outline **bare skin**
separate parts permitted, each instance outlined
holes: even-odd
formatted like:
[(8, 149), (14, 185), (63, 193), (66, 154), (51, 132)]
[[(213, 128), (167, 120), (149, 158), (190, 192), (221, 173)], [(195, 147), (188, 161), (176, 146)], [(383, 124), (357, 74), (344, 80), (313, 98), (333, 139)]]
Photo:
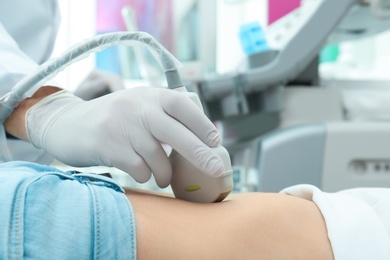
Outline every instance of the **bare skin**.
[(287, 195), (270, 193), (246, 193), (232, 195), (222, 203), (206, 204), (197, 204), (163, 196), (131, 191), (127, 191), (127, 195), (133, 206), (135, 214), (137, 233), (137, 259), (270, 259), (333, 259), (333, 252), (328, 238), (325, 222), (320, 211), (313, 202)]

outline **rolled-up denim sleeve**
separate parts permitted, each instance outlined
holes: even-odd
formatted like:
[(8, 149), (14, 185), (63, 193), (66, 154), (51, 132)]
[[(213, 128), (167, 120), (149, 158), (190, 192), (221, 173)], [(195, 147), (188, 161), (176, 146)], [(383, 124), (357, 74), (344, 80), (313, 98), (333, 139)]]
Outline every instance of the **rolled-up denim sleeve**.
[(63, 172), (52, 167), (23, 162), (11, 162), (0, 165), (0, 259), (123, 259), (136, 260), (136, 229), (134, 212), (131, 204), (125, 195), (123, 189), (112, 179), (99, 175), (87, 173)]

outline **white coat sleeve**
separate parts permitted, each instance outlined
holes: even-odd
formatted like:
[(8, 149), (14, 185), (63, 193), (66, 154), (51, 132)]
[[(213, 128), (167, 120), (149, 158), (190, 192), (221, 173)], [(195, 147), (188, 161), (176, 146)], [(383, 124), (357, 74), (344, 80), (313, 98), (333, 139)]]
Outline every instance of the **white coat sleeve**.
[[(27, 75), (37, 69), (38, 65), (23, 52), (19, 49), (18, 45), (5, 29), (3, 25), (0, 22), (0, 97), (2, 97), (10, 91), (14, 85)], [(24, 141), (13, 139), (7, 139), (3, 125), (0, 130), (0, 162), (3, 162), (13, 160), (19, 160), (35, 162), (46, 164), (51, 162), (51, 157), (42, 150), (37, 149), (31, 144)]]
[(18, 45), (5, 29), (3, 25), (0, 23), (0, 84), (0, 95), (1, 97), (8, 93), (16, 83), (17, 83), (27, 75), (31, 73), (37, 69), (38, 65), (32, 60), (22, 51), (20, 50)]

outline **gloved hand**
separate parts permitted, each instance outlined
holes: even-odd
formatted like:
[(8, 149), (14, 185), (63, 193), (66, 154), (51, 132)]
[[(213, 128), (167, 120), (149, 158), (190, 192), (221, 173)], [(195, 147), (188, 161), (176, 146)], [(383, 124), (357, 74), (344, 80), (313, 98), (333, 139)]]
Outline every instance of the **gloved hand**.
[(95, 69), (81, 82), (74, 92), (75, 95), (85, 100), (89, 100), (111, 93), (120, 90), (124, 89), (123, 80), (118, 76), (112, 73), (109, 73), (101, 70)]
[(29, 139), (36, 147), (45, 149), (51, 155), (66, 164), (79, 167), (100, 165), (116, 167), (128, 173), (137, 181), (143, 183), (150, 179), (152, 172), (159, 187), (165, 187), (170, 184), (172, 169), (168, 158), (160, 143), (165, 143), (169, 145), (197, 167), (207, 173), (216, 176), (222, 174), (224, 169), (223, 162), (210, 148), (218, 145), (220, 141), (218, 131), (201, 110), (183, 93), (167, 89), (144, 87), (139, 87), (115, 92), (90, 101), (85, 101), (65, 91), (60, 91), (45, 98), (31, 108), (26, 114), (26, 131)]

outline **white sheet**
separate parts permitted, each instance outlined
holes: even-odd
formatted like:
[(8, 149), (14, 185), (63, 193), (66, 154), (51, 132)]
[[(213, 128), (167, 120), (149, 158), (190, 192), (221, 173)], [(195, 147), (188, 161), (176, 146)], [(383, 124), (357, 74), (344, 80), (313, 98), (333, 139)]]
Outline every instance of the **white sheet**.
[(390, 188), (360, 188), (347, 190), (334, 193), (329, 193), (323, 192), (315, 186), (309, 185), (296, 185), (283, 190), (280, 192), (313, 201), (320, 209), (324, 217), (328, 231), (328, 236), (332, 246), (334, 255), (336, 260), (343, 259), (363, 260), (372, 259), (379, 260), (390, 259)]

